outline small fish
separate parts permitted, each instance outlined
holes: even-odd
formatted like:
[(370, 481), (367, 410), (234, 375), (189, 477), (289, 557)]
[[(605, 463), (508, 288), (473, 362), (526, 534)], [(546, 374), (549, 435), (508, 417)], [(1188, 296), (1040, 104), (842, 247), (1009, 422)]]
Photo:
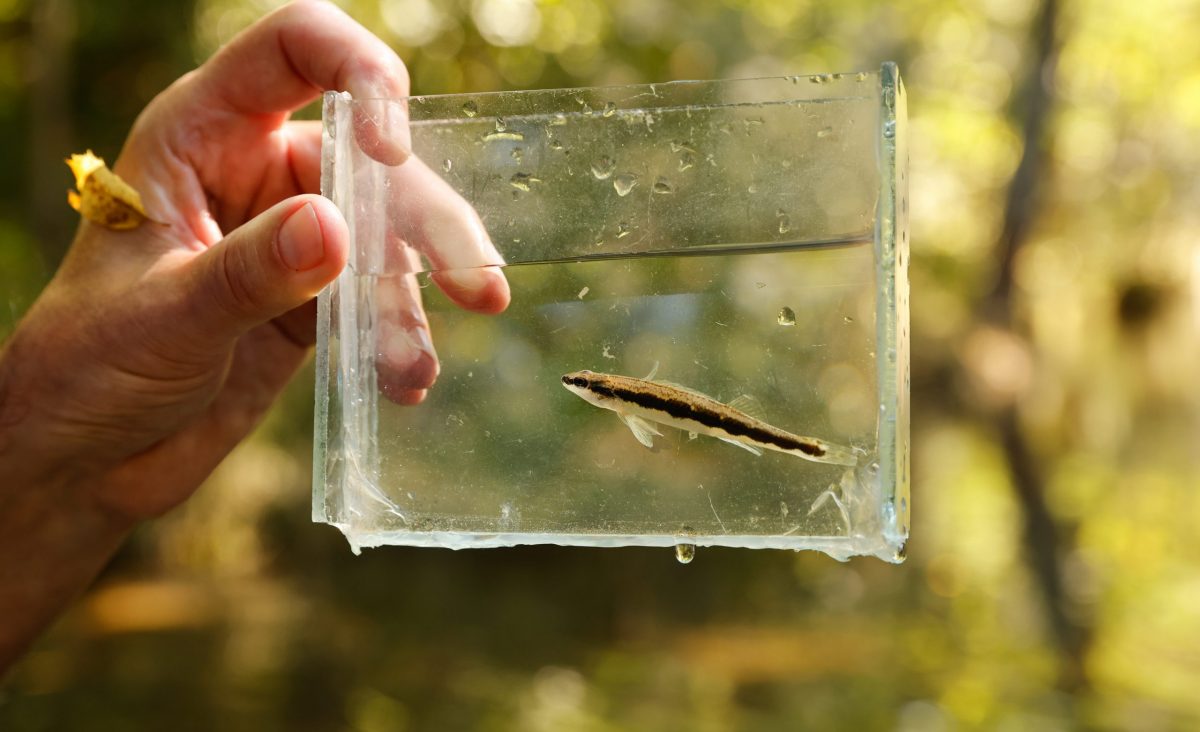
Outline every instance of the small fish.
[(653, 448), (653, 435), (661, 436), (654, 423), (676, 428), (687, 432), (708, 435), (737, 446), (758, 455), (765, 449), (778, 451), (818, 462), (854, 466), (858, 460), (851, 449), (811, 437), (798, 436), (768, 424), (736, 407), (754, 401), (743, 396), (728, 405), (692, 390), (666, 382), (645, 379), (593, 372), (585, 370), (564, 375), (561, 382), (570, 391), (593, 405), (614, 411), (629, 428), (640, 443)]

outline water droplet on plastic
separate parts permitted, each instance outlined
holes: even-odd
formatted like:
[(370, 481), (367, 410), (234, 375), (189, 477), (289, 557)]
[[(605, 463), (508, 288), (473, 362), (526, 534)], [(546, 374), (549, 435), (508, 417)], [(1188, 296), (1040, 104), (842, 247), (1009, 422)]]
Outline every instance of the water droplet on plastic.
[(655, 194), (670, 194), (675, 191), (669, 181), (665, 177), (660, 177), (655, 182), (652, 189)]
[(613, 177), (613, 186), (618, 195), (622, 197), (627, 196), (637, 184), (638, 176), (631, 173), (623, 173)]
[(832, 126), (826, 126), (819, 130), (815, 135), (819, 138), (823, 138), (827, 137), (832, 134), (833, 130)]
[(796, 316), (794, 311), (789, 307), (784, 306), (780, 311), (777, 317), (777, 323), (782, 326), (794, 326), (796, 323)]
[(495, 131), (485, 134), (481, 139), (486, 142), (503, 141), (524, 141), (524, 136), (522, 133), (504, 130), (505, 131)]
[(568, 119), (566, 115), (562, 113), (558, 113), (553, 116), (549, 122), (549, 126), (564, 126), (568, 123)]
[(523, 149), (520, 147), (514, 147), (510, 152), (510, 157), (514, 160), (518, 162), (522, 161), (523, 155)]
[(591, 163), (591, 170), (594, 176), (598, 180), (604, 180), (609, 178), (615, 171), (616, 161), (604, 155)]
[(865, 81), (868, 77), (867, 72), (858, 72), (855, 77), (856, 81), (861, 82)]
[(449, 173), (452, 169), (453, 164), (451, 159), (447, 158), (442, 162), (442, 168), (444, 172)]
[(686, 171), (694, 166), (695, 162), (695, 156), (693, 152), (689, 151), (685, 151), (680, 154), (678, 170), (681, 172)]
[(747, 192), (751, 194), (755, 194), (758, 192), (758, 188), (756, 184), (752, 184), (747, 187)]
[(672, 140), (669, 144), (672, 152), (689, 151), (694, 151), (690, 142), (678, 140)]
[(620, 222), (618, 225), (616, 238), (620, 239), (625, 237), (630, 233), (631, 227), (627, 222)]
[(890, 139), (894, 138), (895, 134), (895, 120), (890, 120), (885, 123), (883, 133), (885, 138)]
[(786, 502), (782, 501), (780, 503), (780, 512), (781, 518), (785, 518), (789, 515), (790, 511), (789, 507), (787, 506)]
[(787, 234), (791, 228), (790, 218), (783, 209), (777, 209), (776, 216), (778, 220), (778, 232), (781, 234)]
[(602, 113), (602, 117), (610, 117), (614, 114), (616, 109), (616, 105), (613, 102), (609, 101), (605, 103)]
[(549, 143), (551, 149), (556, 150), (563, 150), (563, 145), (559, 140), (555, 139), (551, 139)]
[(527, 173), (519, 172), (513, 174), (509, 181), (512, 186), (518, 190), (528, 192), (531, 188), (532, 184), (541, 182), (541, 180)]
[(506, 120), (502, 117), (497, 117), (495, 121), (495, 132), (503, 132), (507, 130), (507, 125)]
[(844, 323), (848, 324), (852, 324), (854, 322), (854, 318), (848, 315), (843, 318)]
[(675, 547), (675, 553), (677, 561), (682, 564), (688, 564), (695, 558), (696, 550), (696, 546), (692, 544), (677, 544)]
[(756, 282), (755, 284), (757, 289), (763, 289), (767, 286), (765, 282)]
[(478, 107), (476, 103), (472, 101), (467, 101), (462, 106), (462, 111), (465, 116), (472, 118), (478, 115)]

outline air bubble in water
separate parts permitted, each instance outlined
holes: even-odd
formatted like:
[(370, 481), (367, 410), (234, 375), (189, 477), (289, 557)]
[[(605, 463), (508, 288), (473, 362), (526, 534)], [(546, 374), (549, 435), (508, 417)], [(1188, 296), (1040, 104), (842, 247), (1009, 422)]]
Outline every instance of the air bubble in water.
[(609, 101), (605, 103), (602, 113), (602, 117), (610, 117), (614, 114), (616, 109), (616, 105), (613, 102)]
[(675, 191), (669, 181), (665, 177), (660, 177), (654, 184), (652, 189), (655, 194), (670, 194)]
[(780, 311), (777, 317), (777, 323), (782, 326), (794, 326), (796, 323), (796, 316), (794, 311), (789, 307), (785, 306)]
[(467, 101), (462, 106), (462, 111), (465, 116), (473, 118), (478, 115), (478, 107), (476, 103), (472, 101)]
[(602, 156), (591, 163), (591, 170), (594, 176), (598, 180), (604, 180), (609, 178), (615, 171), (616, 161), (606, 156)]
[(883, 133), (885, 138), (890, 139), (894, 138), (895, 134), (895, 120), (890, 120), (885, 123)]
[(692, 544), (684, 544), (682, 543), (675, 546), (675, 553), (677, 561), (682, 564), (688, 564), (695, 558), (696, 546)]
[(623, 238), (629, 234), (631, 230), (631, 226), (626, 222), (619, 222), (617, 229), (617, 234), (616, 238)]
[(631, 173), (623, 173), (613, 177), (613, 186), (618, 195), (622, 197), (627, 196), (637, 184), (638, 176)]
[(827, 137), (832, 134), (833, 130), (832, 126), (826, 126), (819, 130), (815, 135), (819, 138), (823, 138)]
[(448, 158), (443, 160), (442, 166), (443, 172), (449, 173), (452, 169), (453, 164), (451, 159)]

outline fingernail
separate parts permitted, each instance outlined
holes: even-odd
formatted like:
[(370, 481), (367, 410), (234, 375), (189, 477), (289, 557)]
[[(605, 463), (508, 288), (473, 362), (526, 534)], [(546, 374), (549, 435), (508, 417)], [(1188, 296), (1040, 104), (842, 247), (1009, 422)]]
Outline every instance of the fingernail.
[(278, 231), (277, 240), (279, 256), (287, 267), (298, 272), (305, 271), (314, 268), (323, 261), (325, 253), (324, 239), (320, 224), (314, 208), (311, 203), (306, 203), (288, 217)]

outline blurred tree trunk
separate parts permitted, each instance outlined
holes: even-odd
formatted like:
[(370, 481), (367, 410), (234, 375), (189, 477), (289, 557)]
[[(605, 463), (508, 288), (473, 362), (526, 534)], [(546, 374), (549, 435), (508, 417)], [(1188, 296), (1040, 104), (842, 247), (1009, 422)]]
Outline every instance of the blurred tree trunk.
[[(1013, 304), (1014, 268), (1019, 250), (1027, 242), (1029, 231), (1038, 214), (1039, 184), (1048, 175), (1046, 161), (1052, 143), (1046, 126), (1054, 103), (1054, 85), (1059, 44), (1059, 0), (1044, 0), (1031, 28), (1035, 53), (1015, 102), (1022, 117), (1023, 154), (1009, 184), (1001, 232), (997, 245), (998, 267), (994, 287), (983, 302), (983, 321), (1016, 332), (1025, 328), (1015, 320)], [(1029, 440), (1021, 426), (1019, 406), (1014, 400), (988, 416), (999, 439), (1009, 470), (1011, 483), (1024, 516), (1024, 542), (1027, 561), (1044, 598), (1049, 626), (1054, 635), (1062, 657), (1061, 686), (1076, 692), (1087, 686), (1084, 659), (1089, 639), (1088, 627), (1068, 613), (1062, 571), (1062, 528), (1057, 524), (1046, 503), (1044, 474)]]
[(77, 217), (66, 208), (66, 191), (72, 182), (62, 159), (69, 155), (72, 136), (69, 93), (69, 60), (75, 28), (72, 0), (37, 0), (32, 6), (31, 14), (30, 108), (31, 112), (28, 163), (33, 234), (47, 265), (53, 269), (66, 251)]

